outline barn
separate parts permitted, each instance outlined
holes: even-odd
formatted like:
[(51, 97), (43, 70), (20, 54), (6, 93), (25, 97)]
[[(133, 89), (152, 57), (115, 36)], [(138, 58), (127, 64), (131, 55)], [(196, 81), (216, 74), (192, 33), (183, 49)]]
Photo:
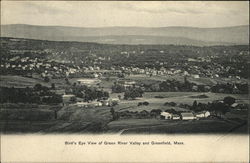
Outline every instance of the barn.
[(184, 120), (192, 120), (196, 119), (196, 118), (193, 113), (189, 112), (184, 112), (182, 113), (181, 114), (181, 119)]

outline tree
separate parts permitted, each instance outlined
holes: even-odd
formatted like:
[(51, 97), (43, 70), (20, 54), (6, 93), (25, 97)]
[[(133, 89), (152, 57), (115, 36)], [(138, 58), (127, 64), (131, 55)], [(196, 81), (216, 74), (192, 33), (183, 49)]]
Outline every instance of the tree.
[(69, 78), (65, 78), (65, 81), (67, 85), (70, 85), (70, 83), (68, 79)]
[(51, 85), (51, 89), (54, 89), (55, 91), (55, 83), (52, 83)]
[(230, 106), (231, 104), (232, 106), (233, 102), (234, 104), (236, 99), (232, 97), (228, 96), (226, 97), (225, 97), (223, 101), (224, 101), (224, 103)]
[(42, 85), (41, 84), (37, 84), (34, 86), (34, 90), (38, 91), (42, 90)]
[(149, 105), (149, 102), (145, 101), (144, 103), (143, 101), (143, 105), (147, 105), (145, 106)]
[(124, 73), (120, 73), (116, 76), (118, 76), (118, 78), (124, 78), (125, 76), (125, 74)]
[(138, 88), (132, 88), (130, 89), (125, 91), (124, 95), (124, 99), (128, 100), (129, 99), (135, 99), (137, 97), (142, 97), (143, 92), (144, 93), (142, 89)]
[(218, 114), (221, 118), (222, 116), (222, 115), (226, 114), (229, 110), (229, 107), (224, 104), (226, 103), (217, 102), (219, 103), (214, 103), (212, 107), (213, 107), (213, 109), (218, 117)]
[(156, 116), (161, 114), (162, 110), (160, 109), (152, 109), (150, 112), (150, 116), (157, 118), (156, 117)]
[(114, 84), (112, 87), (112, 92), (116, 93), (120, 93), (125, 91), (124, 87), (118, 84)]
[(112, 120), (117, 120), (119, 117), (118, 113), (114, 111), (114, 110), (113, 106), (110, 110), (112, 116)]
[(193, 103), (192, 108), (194, 110), (196, 110), (197, 106), (198, 105), (196, 99)]
[(110, 111), (113, 116), (115, 112), (113, 106), (110, 110)]
[(70, 97), (70, 102), (75, 103), (77, 100), (78, 99), (74, 96), (72, 97)]
[(50, 80), (48, 76), (47, 75), (44, 79), (45, 82), (49, 82)]

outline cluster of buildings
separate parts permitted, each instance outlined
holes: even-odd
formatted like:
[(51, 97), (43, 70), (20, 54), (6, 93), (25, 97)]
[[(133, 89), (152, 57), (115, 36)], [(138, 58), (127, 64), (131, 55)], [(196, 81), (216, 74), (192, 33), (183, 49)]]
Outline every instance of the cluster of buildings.
[[(70, 76), (71, 77), (82, 76), (90, 73), (90, 77), (97, 78), (107, 75), (115, 75), (123, 73), (126, 74), (143, 74), (151, 76), (172, 75), (177, 75), (189, 76), (195, 78), (205, 77), (214, 78), (226, 77), (231, 78), (241, 79), (240, 75), (241, 71), (234, 66), (234, 64), (228, 65), (222, 65), (219, 61), (221, 56), (217, 54), (212, 55), (192, 57), (183, 55), (181, 58), (176, 57), (173, 63), (167, 60), (157, 60), (149, 66), (145, 65), (138, 65), (132, 64), (129, 66), (111, 64), (114, 57), (108, 55), (106, 56), (99, 56), (90, 52), (83, 52), (89, 54), (83, 57), (76, 56), (79, 54), (84, 53), (80, 50), (69, 49), (65, 50), (45, 49), (43, 50), (9, 50), (12, 57), (4, 60), (0, 65), (0, 69), (7, 72), (21, 72), (23, 73), (28, 72), (41, 74), (42, 78), (49, 77), (53, 77), (57, 78)], [(121, 50), (119, 53), (128, 57), (135, 56), (136, 54), (140, 55), (146, 53), (149, 55), (155, 53), (154, 51), (145, 52), (144, 50), (136, 51), (127, 51)], [(240, 51), (239, 56), (244, 56), (249, 55), (249, 52)], [(233, 63), (238, 63), (237, 59), (232, 57), (227, 60)], [(165, 50), (160, 49), (156, 52), (165, 56)], [(67, 59), (68, 56), (72, 56), (72, 59)], [(106, 63), (104, 68), (102, 63)], [(224, 54), (222, 55), (227, 55), (225, 50)]]
[(189, 112), (183, 112), (179, 114), (175, 114), (164, 111), (162, 113), (161, 111), (160, 117), (161, 115), (161, 119), (176, 120), (197, 120), (201, 118), (206, 118), (210, 116), (211, 115), (209, 111), (203, 111), (195, 113)]
[(98, 100), (92, 101), (88, 101), (90, 102), (83, 101), (83, 99), (79, 98), (72, 94), (64, 94), (66, 95), (62, 95), (63, 103), (64, 106), (75, 106), (83, 108), (89, 108), (105, 106), (112, 106), (116, 105), (121, 101), (117, 98), (111, 98), (104, 100), (96, 101)]

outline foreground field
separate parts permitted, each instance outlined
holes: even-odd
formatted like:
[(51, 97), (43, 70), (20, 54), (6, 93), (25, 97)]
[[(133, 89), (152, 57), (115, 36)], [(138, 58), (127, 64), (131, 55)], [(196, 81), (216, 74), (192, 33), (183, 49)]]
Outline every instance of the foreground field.
[(247, 134), (248, 129), (247, 128), (247, 121), (245, 120), (234, 121), (230, 120), (219, 119), (214, 117), (214, 118), (203, 119), (199, 120), (184, 121), (180, 120), (171, 120), (149, 119), (122, 119), (115, 121), (110, 122), (108, 125), (109, 131), (107, 131), (111, 133), (126, 134), (176, 134), (195, 133), (199, 134), (206, 133), (204, 134), (225, 133), (231, 133), (235, 134), (239, 133), (243, 133)]
[[(65, 107), (58, 111), (58, 116), (56, 120), (54, 117), (54, 112), (46, 112), (50, 113), (51, 118), (45, 117), (38, 120), (34, 119), (34, 116), (42, 115), (40, 110), (32, 111), (33, 118), (16, 120), (12, 115), (12, 119), (6, 120), (1, 120), (0, 123), (1, 132), (6, 133), (94, 133), (131, 134), (157, 134), (199, 133), (246, 133), (247, 129), (247, 110), (243, 111), (233, 111), (226, 114), (226, 119), (211, 118), (200, 120), (191, 121), (171, 120), (164, 120), (153, 118), (140, 119), (136, 118), (112, 120), (112, 116), (110, 111), (110, 107), (84, 108), (79, 108), (75, 106), (71, 106)], [(133, 111), (138, 111), (147, 109), (149, 110), (156, 107), (145, 106), (141, 107), (128, 107), (122, 108), (122, 105), (118, 105), (114, 108), (118, 111), (122, 111), (126, 110)], [(15, 113), (16, 116), (21, 115), (25, 118), (25, 113), (24, 109), (11, 109), (10, 113)], [(31, 115), (31, 113), (27, 113), (27, 115)]]

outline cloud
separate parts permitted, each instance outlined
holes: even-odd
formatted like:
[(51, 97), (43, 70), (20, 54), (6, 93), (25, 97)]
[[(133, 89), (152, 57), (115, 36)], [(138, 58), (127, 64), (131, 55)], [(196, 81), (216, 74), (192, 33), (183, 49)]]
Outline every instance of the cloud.
[(208, 27), (231, 26), (246, 24), (249, 24), (249, 2), (225, 2), (209, 1), (205, 2), (199, 1), (125, 1), (35, 1), (31, 2), (25, 1), (1, 1), (1, 23), (6, 24), (21, 24), (54, 25), (89, 27), (112, 26), (145, 26), (149, 27), (156, 26), (185, 26)]
[(174, 3), (172, 2), (164, 3), (166, 2), (141, 2), (135, 3), (128, 2), (124, 3), (120, 3), (115, 6), (118, 7), (121, 9), (132, 11), (140, 12), (144, 12), (156, 14), (160, 13), (162, 14), (166, 13), (185, 14), (201, 14), (205, 11), (196, 6), (192, 6), (191, 3), (185, 4), (177, 4), (175, 1)]
[(29, 12), (37, 14), (46, 14), (50, 15), (59, 14), (67, 14), (71, 13), (67, 9), (63, 8), (58, 5), (54, 3), (40, 2), (41, 3), (31, 2), (25, 2), (27, 3), (23, 3), (23, 7), (25, 8), (24, 12)]

